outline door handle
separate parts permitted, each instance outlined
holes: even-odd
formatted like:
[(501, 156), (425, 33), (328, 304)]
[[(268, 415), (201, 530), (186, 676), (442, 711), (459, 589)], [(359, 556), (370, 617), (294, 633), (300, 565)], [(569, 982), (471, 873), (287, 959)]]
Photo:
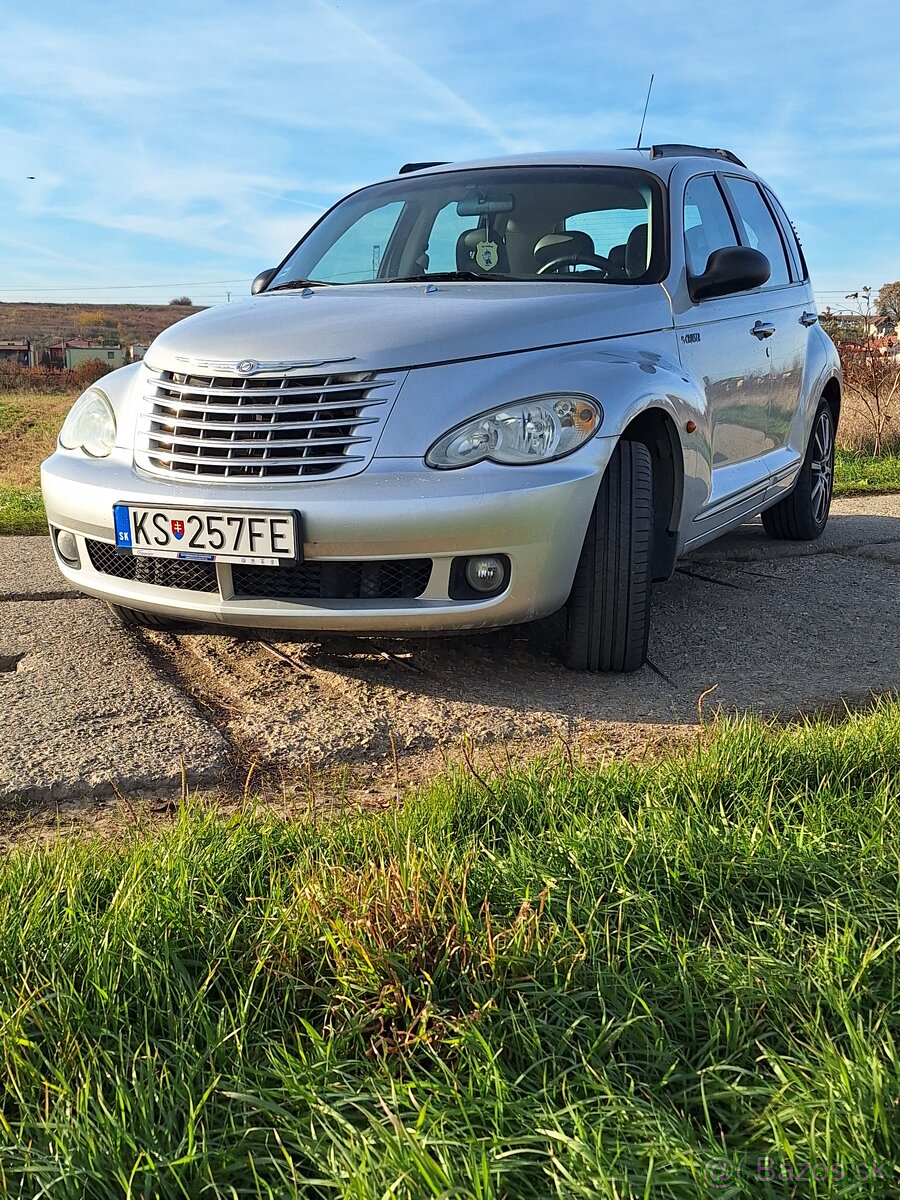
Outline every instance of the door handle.
[(757, 321), (750, 331), (751, 334), (761, 340), (771, 337), (775, 332), (775, 326), (761, 321)]
[(800, 323), (804, 326), (808, 327), (814, 325), (818, 320), (818, 313), (804, 311), (799, 318)]

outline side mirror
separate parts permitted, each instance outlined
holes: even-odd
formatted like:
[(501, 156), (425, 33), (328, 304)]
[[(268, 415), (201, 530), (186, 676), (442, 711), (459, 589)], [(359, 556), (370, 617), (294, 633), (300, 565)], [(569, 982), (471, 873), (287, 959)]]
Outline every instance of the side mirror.
[(769, 259), (759, 251), (748, 247), (724, 247), (710, 253), (704, 272), (700, 276), (688, 277), (689, 294), (694, 301), (749, 290), (763, 285), (770, 278), (771, 270)]
[(255, 295), (265, 290), (267, 286), (277, 272), (277, 268), (270, 268), (259, 273), (252, 282), (251, 289), (251, 295)]

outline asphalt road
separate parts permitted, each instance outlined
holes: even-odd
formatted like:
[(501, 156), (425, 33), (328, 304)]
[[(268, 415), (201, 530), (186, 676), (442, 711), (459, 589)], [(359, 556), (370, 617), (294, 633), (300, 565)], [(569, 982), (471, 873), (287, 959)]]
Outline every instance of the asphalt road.
[(900, 495), (837, 501), (824, 538), (813, 544), (772, 543), (755, 522), (682, 562), (673, 581), (655, 589), (650, 667), (626, 678), (572, 675), (554, 653), (554, 623), (491, 634), (413, 642), (254, 640), (225, 633), (135, 634), (117, 627), (101, 603), (74, 593), (55, 571), (47, 538), (0, 538), (0, 802), (44, 802), (121, 793), (154, 797), (182, 785), (207, 785), (229, 775), (235, 762), (278, 770), (284, 779), (318, 768), (398, 769), (414, 779), (417, 762), (431, 770), (468, 735), (479, 745), (508, 744), (521, 753), (556, 740), (632, 745), (657, 728), (683, 727), (697, 720), (697, 696), (715, 685), (706, 709), (791, 714), (900, 690)]

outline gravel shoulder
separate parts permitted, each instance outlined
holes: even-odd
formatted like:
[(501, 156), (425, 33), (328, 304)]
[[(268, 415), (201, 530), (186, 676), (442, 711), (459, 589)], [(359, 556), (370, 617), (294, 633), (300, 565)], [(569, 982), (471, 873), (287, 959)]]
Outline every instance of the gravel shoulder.
[(158, 795), (188, 779), (192, 787), (217, 781), (232, 794), (239, 793), (248, 774), (278, 796), (387, 802), (399, 787), (474, 756), (500, 764), (560, 747), (585, 758), (645, 754), (696, 736), (699, 697), (706, 692), (703, 710), (785, 715), (861, 702), (900, 687), (900, 495), (836, 500), (826, 535), (813, 544), (772, 543), (754, 522), (680, 563), (674, 580), (655, 589), (650, 666), (625, 678), (573, 675), (558, 659), (559, 620), (479, 635), (414, 641), (332, 639), (319, 643), (266, 634), (260, 639), (217, 632), (131, 634), (114, 626), (101, 603), (71, 595), (53, 569), (47, 538), (0, 539), (0, 657), (24, 656), (0, 674), (0, 700), (12, 735), (0, 749), (0, 800), (59, 801), (116, 791)]

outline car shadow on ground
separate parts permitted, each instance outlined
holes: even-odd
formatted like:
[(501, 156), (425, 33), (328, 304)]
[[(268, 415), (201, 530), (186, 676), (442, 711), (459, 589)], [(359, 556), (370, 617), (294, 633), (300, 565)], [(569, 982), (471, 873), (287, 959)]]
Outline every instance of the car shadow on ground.
[(560, 658), (562, 615), (527, 626), (461, 636), (420, 639), (331, 638), (315, 642), (271, 632), (260, 636), (200, 633), (156, 638), (187, 680), (203, 675), (205, 688), (219, 688), (231, 734), (258, 746), (260, 757), (279, 761), (346, 762), (455, 744), (468, 735), (477, 740), (527, 743), (546, 738), (572, 738), (612, 724), (689, 725), (697, 720), (699, 695), (708, 693), (705, 710), (785, 715), (862, 700), (900, 687), (900, 517), (836, 515), (822, 539), (812, 544), (774, 543), (766, 538), (759, 523), (753, 522), (679, 563), (674, 579), (654, 588), (650, 665), (630, 676), (584, 675), (566, 670)]

